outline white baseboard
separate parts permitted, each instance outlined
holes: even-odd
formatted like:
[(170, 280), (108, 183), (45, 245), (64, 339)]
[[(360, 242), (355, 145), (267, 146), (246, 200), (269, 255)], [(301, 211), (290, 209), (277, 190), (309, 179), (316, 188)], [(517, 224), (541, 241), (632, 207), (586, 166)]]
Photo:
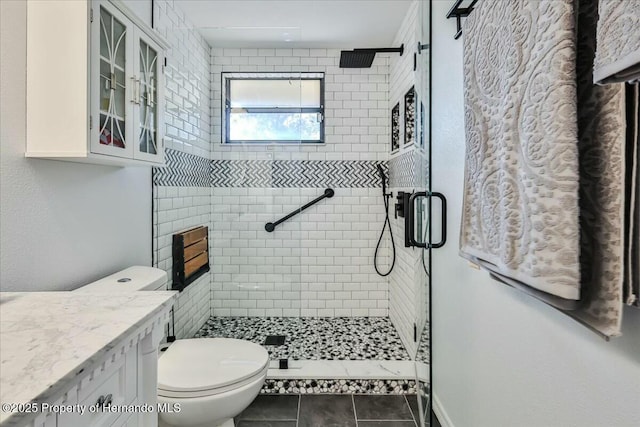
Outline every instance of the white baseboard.
[(442, 427), (455, 427), (451, 420), (436, 394), (434, 392), (432, 398), (433, 411), (439, 420)]

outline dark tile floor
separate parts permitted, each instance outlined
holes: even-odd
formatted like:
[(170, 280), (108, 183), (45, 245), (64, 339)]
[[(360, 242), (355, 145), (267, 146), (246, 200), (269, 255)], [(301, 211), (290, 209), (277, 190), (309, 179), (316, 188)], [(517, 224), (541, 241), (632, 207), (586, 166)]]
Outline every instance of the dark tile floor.
[(417, 400), (415, 395), (282, 395), (277, 396), (259, 395), (249, 407), (235, 419), (237, 427), (417, 427), (418, 416)]

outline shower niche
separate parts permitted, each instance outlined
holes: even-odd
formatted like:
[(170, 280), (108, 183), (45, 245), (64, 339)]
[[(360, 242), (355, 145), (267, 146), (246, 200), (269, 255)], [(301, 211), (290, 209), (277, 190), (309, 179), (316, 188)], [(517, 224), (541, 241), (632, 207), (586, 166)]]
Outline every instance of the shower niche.
[(415, 85), (404, 95), (404, 144), (407, 145), (415, 143), (416, 119), (416, 98)]

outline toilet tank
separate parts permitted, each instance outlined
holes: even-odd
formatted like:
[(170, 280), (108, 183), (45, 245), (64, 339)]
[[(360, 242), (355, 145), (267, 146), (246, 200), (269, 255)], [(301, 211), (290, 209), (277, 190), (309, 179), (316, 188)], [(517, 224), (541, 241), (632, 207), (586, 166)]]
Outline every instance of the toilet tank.
[(133, 291), (162, 290), (167, 290), (167, 276), (166, 272), (158, 268), (143, 266), (133, 266), (81, 287), (75, 290), (75, 292), (111, 292), (116, 293)]

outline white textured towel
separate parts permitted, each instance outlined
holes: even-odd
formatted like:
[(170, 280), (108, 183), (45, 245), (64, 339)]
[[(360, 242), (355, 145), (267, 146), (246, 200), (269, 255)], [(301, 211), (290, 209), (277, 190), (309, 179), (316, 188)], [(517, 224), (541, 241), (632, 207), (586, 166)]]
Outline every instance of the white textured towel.
[(624, 300), (627, 305), (633, 305), (640, 308), (640, 172), (640, 88), (639, 84), (627, 85), (627, 147), (626, 151), (627, 159), (627, 216), (625, 225), (627, 232), (625, 274), (625, 289)]
[(619, 335), (622, 311), (624, 243), (624, 160), (625, 126), (624, 92), (622, 84), (602, 86), (593, 85), (593, 60), (595, 49), (597, 1), (575, 2), (571, 0), (514, 1), (482, 0), (468, 18), (464, 31), (466, 175), (460, 244), (461, 255), (489, 270), (494, 278), (524, 291), (558, 308), (606, 337)]
[(626, 141), (625, 96), (624, 83), (601, 86), (593, 84), (593, 67), (596, 48), (596, 26), (598, 14), (598, 0), (579, 1), (577, 47), (578, 116), (580, 161), (580, 192), (581, 262), (583, 302), (579, 309), (571, 313), (575, 318), (607, 337), (619, 335), (622, 318), (625, 250), (625, 145)]
[(482, 0), (465, 22), (464, 37), (466, 163), (464, 201), (460, 242), (461, 254), (498, 274), (554, 296), (571, 301), (580, 300), (580, 249), (578, 192), (579, 184), (577, 134), (575, 17), (573, 0), (531, 2), (523, 1)]
[(594, 66), (594, 82), (599, 83), (625, 82), (640, 81), (640, 0), (599, 0), (599, 17), (597, 27), (597, 47)]

